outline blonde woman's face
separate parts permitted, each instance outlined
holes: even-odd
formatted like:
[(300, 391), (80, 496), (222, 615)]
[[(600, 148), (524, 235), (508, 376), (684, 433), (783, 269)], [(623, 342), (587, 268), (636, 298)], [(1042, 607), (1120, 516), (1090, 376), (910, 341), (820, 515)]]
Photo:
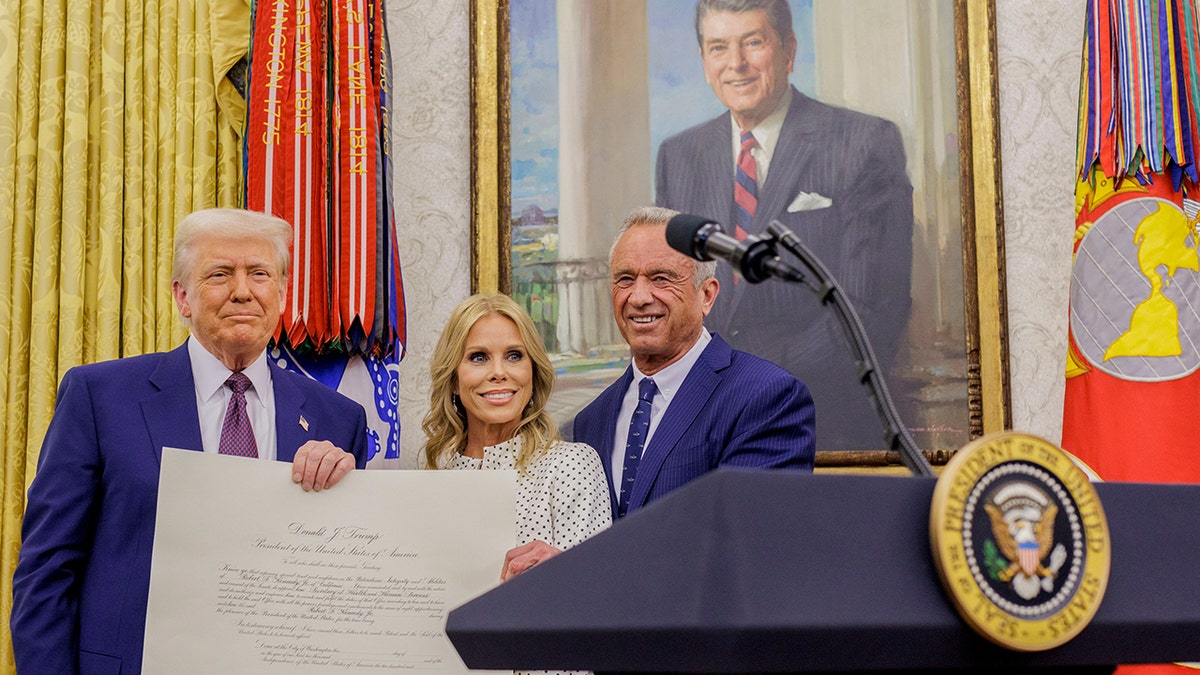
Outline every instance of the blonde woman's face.
[(460, 398), (466, 413), (468, 437), (484, 439), (487, 446), (512, 438), (533, 393), (533, 366), (516, 324), (506, 317), (499, 315), (488, 315), (477, 321), (468, 333), (462, 358), (456, 370), (457, 382), (455, 392)]

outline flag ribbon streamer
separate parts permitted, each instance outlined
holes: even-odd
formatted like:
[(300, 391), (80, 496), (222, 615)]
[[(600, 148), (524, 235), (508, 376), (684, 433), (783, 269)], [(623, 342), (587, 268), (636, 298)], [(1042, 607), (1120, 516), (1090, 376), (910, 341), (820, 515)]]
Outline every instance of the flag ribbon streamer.
[(1130, 176), (1144, 182), (1153, 174), (1167, 174), (1177, 191), (1184, 183), (1200, 182), (1194, 154), (1199, 141), (1194, 114), (1200, 98), (1200, 69), (1196, 46), (1198, 19), (1194, 0), (1088, 0), (1080, 93), (1077, 170), (1080, 180), (1089, 180), (1098, 165), (1103, 175), (1119, 180)]
[(245, 154), (245, 203), (247, 208), (272, 213), (290, 222), (294, 227), (293, 264), (287, 291), (287, 306), (275, 336), (296, 348), (376, 356), (402, 351), (405, 338), (404, 307), (387, 149), (387, 35), (382, 0), (254, 0)]

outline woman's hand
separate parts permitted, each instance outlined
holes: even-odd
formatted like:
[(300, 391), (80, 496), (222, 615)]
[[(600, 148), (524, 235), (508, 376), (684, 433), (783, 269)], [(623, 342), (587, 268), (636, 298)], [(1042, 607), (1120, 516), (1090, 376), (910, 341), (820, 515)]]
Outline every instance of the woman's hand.
[(501, 576), (501, 580), (505, 581), (549, 558), (561, 553), (560, 549), (555, 548), (540, 540), (535, 540), (528, 543), (509, 550), (506, 554)]

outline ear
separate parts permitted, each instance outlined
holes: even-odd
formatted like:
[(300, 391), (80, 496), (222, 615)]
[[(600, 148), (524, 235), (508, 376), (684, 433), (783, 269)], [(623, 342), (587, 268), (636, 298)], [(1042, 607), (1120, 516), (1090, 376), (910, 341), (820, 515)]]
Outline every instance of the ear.
[(186, 289), (180, 281), (172, 281), (172, 293), (181, 315), (189, 320), (192, 316), (192, 312), (188, 298), (188, 294)]
[(708, 278), (703, 281), (699, 290), (701, 296), (703, 316), (708, 316), (719, 293), (719, 281), (715, 278)]
[(794, 34), (788, 39), (786, 47), (788, 52), (788, 73), (791, 74), (794, 72), (794, 64), (797, 47), (797, 41)]

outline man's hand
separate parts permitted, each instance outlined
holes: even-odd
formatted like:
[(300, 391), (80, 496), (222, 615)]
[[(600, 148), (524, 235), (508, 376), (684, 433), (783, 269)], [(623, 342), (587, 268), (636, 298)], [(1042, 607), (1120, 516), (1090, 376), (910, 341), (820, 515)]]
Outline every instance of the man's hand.
[(540, 540), (535, 540), (523, 545), (509, 550), (506, 554), (501, 576), (501, 580), (505, 581), (518, 574), (549, 558), (561, 553), (560, 549), (555, 548)]
[(293, 481), (300, 484), (304, 491), (319, 491), (333, 486), (355, 468), (354, 456), (335, 446), (328, 441), (308, 441), (296, 451), (293, 463)]

